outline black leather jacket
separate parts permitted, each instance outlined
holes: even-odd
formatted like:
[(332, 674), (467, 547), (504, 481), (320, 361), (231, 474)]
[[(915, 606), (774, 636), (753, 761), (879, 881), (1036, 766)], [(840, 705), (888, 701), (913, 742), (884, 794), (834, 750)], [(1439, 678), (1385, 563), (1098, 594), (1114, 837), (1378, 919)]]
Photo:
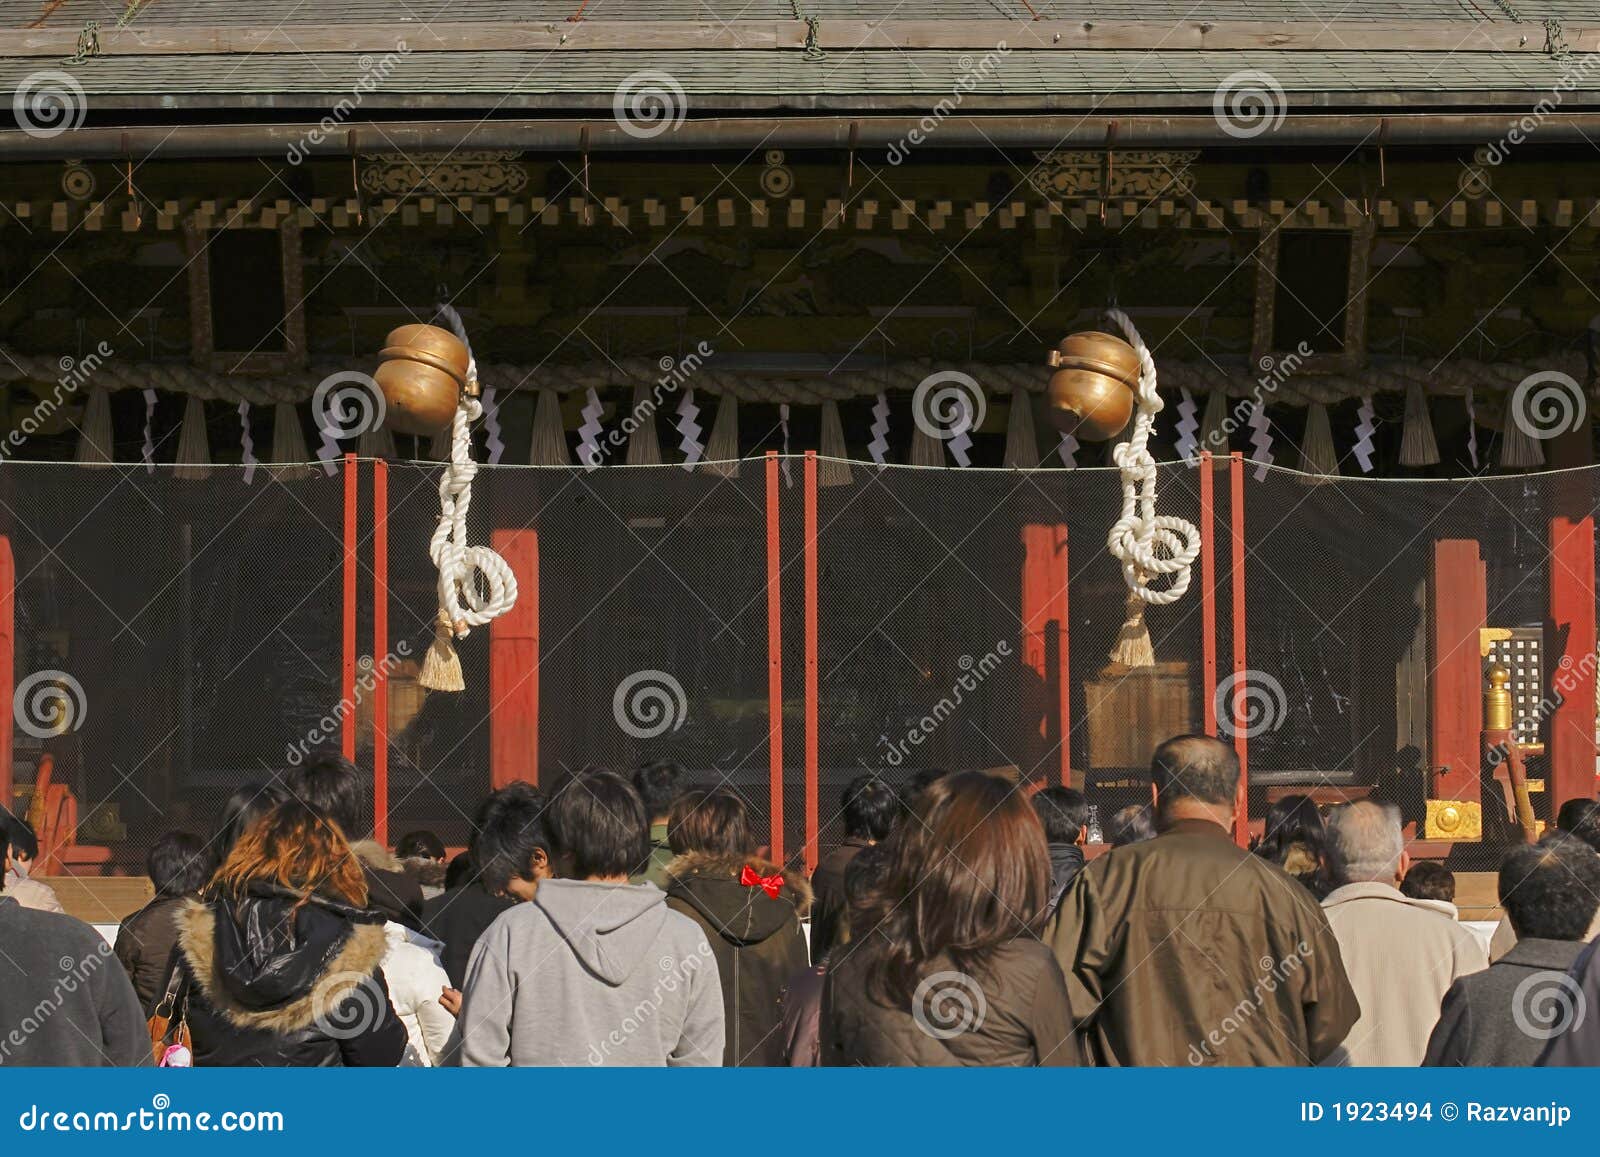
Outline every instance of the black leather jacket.
[(402, 1058), (407, 1036), (390, 1003), (380, 965), (387, 948), (382, 915), (315, 894), (303, 905), (297, 892), (258, 882), (243, 899), (188, 900), (178, 917), (182, 970), (180, 1009), (185, 1007), (197, 1066), (393, 1066)]

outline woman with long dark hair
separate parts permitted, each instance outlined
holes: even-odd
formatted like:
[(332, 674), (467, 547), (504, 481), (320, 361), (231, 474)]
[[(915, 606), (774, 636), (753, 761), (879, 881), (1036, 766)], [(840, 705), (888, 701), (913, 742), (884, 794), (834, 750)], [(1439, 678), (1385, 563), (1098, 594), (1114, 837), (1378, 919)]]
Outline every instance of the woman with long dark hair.
[(1286, 795), (1270, 805), (1263, 827), (1263, 834), (1252, 847), (1253, 853), (1276, 864), (1305, 885), (1319, 901), (1330, 891), (1323, 868), (1326, 839), (1322, 816), (1314, 800), (1305, 794)]
[(865, 907), (860, 924), (872, 931), (834, 955), (825, 978), (821, 1022), (821, 1061), (827, 1065), (1074, 1065), (1079, 1063), (1065, 980), (1052, 954), (1036, 937), (1048, 913), (1050, 874), (1045, 835), (1030, 803), (1011, 783), (982, 773), (966, 772), (943, 777), (920, 793), (912, 816), (886, 841), (890, 861), (885, 878)]
[(188, 900), (178, 917), (180, 958), (171, 1019), (184, 1021), (192, 1034), (195, 1065), (334, 1066), (391, 1066), (401, 1061), (408, 1034), (392, 1008), (380, 965), (388, 948), (382, 915), (369, 909), (363, 869), (335, 824), (296, 801), (287, 799), (246, 826), (208, 886), (204, 900)]

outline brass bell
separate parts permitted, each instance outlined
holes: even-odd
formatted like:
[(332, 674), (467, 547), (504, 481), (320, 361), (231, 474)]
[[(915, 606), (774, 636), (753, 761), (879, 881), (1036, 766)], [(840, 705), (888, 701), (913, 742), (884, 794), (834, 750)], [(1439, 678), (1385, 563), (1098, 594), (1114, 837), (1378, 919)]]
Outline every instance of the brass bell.
[(1138, 355), (1131, 345), (1116, 336), (1096, 331), (1087, 331), (1068, 336), (1048, 356), (1048, 364), (1056, 369), (1047, 386), (1047, 415), (1056, 429), (1083, 440), (1094, 441), (1109, 440), (1121, 432), (1127, 425), (1133, 412), (1140, 367)]
[(433, 436), (450, 423), (458, 407), (462, 391), (468, 387), (467, 374), (470, 356), (466, 346), (450, 331), (428, 324), (410, 324), (398, 327), (388, 334), (374, 378), (385, 399), (385, 426), (397, 432), (422, 436)]

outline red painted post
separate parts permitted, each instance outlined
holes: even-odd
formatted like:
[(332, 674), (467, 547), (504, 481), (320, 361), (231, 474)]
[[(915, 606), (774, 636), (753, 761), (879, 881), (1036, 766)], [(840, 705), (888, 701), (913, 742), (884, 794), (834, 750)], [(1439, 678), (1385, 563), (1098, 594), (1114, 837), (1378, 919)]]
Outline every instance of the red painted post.
[[(15, 640), (14, 635), (16, 570), (9, 536), (0, 536), (0, 692), (6, 705), (12, 702), (14, 691)], [(14, 810), (13, 732), (11, 725), (0, 726), (0, 803)]]
[(358, 462), (356, 453), (348, 453), (344, 456), (343, 581), (343, 638), (341, 672), (342, 751), (345, 758), (353, 760), (356, 753), (356, 731), (354, 713), (357, 660)]
[(1562, 646), (1546, 645), (1546, 656), (1554, 662), (1550, 683), (1555, 704), (1548, 730), (1549, 752), (1547, 798), (1553, 811), (1570, 798), (1594, 796), (1596, 783), (1596, 600), (1595, 529), (1592, 514), (1574, 518), (1560, 515), (1550, 522), (1549, 607), (1549, 640)]
[(769, 670), (770, 856), (775, 863), (783, 863), (783, 732), (780, 522), (779, 515), (779, 460), (776, 451), (769, 451), (766, 455), (767, 599)]
[(539, 556), (537, 531), (530, 529), (503, 529), (492, 532), (490, 547), (504, 558), (518, 581), (518, 598), (514, 607), (489, 625), (490, 787), (497, 790), (519, 780), (537, 784), (539, 777)]
[(1218, 578), (1214, 525), (1214, 467), (1211, 451), (1201, 451), (1199, 477), (1202, 584), (1202, 613), (1204, 733), (1213, 736), (1218, 735), (1217, 716), (1217, 673), (1218, 669), (1216, 601)]
[(1487, 609), (1486, 569), (1478, 540), (1448, 539), (1435, 541), (1431, 552), (1428, 602), (1430, 755), (1428, 792), (1433, 798), (1462, 801), (1480, 801), (1484, 680), (1479, 631), (1486, 625)]
[(386, 846), (389, 814), (388, 787), (388, 689), (387, 682), (389, 658), (388, 557), (387, 519), (389, 515), (387, 461), (379, 457), (374, 462), (373, 489), (373, 572), (374, 580), (372, 672), (374, 838), (381, 845)]
[(1244, 574), (1245, 554), (1244, 523), (1245, 516), (1243, 455), (1234, 451), (1230, 455), (1230, 477), (1232, 560), (1231, 576), (1234, 683), (1232, 690), (1235, 742), (1241, 769), (1240, 786), (1242, 797), (1246, 802), (1236, 817), (1236, 840), (1241, 847), (1249, 845), (1248, 793), (1247, 678), (1246, 618)]
[(814, 871), (819, 857), (820, 828), (819, 815), (819, 775), (820, 753), (819, 720), (819, 690), (818, 491), (816, 451), (807, 451), (804, 466), (804, 527), (805, 707), (805, 814), (806, 834), (804, 860), (807, 873)]
[(1066, 787), (1072, 787), (1070, 706), (1071, 686), (1069, 659), (1069, 629), (1068, 596), (1069, 579), (1067, 527), (1063, 524), (1055, 527), (1059, 547), (1054, 553), (1057, 576), (1055, 615), (1058, 625), (1058, 665), (1059, 761), (1060, 785)]

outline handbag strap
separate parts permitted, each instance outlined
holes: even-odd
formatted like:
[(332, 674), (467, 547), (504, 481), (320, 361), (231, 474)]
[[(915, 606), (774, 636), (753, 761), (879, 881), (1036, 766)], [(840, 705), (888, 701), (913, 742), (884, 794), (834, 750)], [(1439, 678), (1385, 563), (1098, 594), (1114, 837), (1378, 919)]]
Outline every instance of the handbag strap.
[(183, 971), (180, 960), (180, 949), (175, 944), (169, 956), (167, 968), (167, 979), (162, 996), (155, 1007), (153, 1015), (171, 1017), (175, 1008), (179, 992), (183, 979)]

